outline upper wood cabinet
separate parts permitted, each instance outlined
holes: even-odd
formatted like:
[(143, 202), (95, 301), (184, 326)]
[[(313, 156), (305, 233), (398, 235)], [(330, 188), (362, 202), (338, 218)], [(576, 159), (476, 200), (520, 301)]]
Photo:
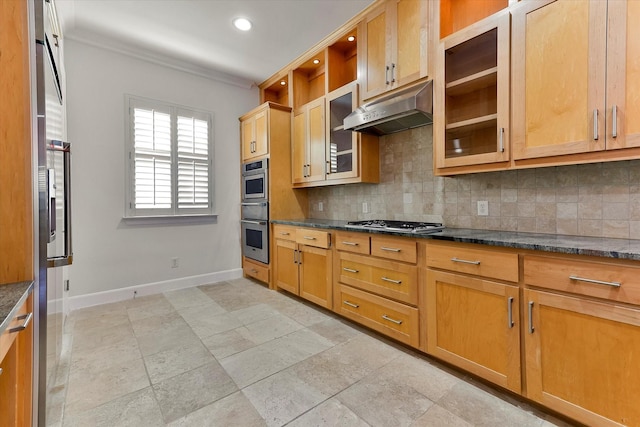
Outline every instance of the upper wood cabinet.
[(253, 159), (266, 156), (268, 153), (268, 130), (267, 126), (268, 114), (268, 109), (264, 107), (252, 114), (241, 119), (242, 162)]
[(389, 0), (366, 16), (360, 27), (361, 39), (359, 54), (362, 88), (362, 99), (365, 100), (415, 81), (427, 75), (428, 57), (428, 2), (423, 0)]
[[(577, 163), (628, 158), (629, 154), (619, 149), (640, 147), (640, 122), (632, 119), (640, 115), (640, 60), (640, 26), (640, 5), (635, 1), (588, 1), (525, 1), (513, 8), (513, 134), (514, 160), (539, 159), (531, 164)], [(581, 154), (581, 156), (562, 157), (570, 154)]]
[(295, 184), (324, 180), (325, 174), (325, 125), (324, 96), (300, 108), (294, 112), (293, 123), (292, 154), (292, 182)]
[(510, 62), (510, 13), (505, 10), (472, 25), (444, 39), (438, 46), (434, 98), (434, 159), (436, 173), (441, 175), (474, 171), (470, 166), (489, 165), (505, 168), (509, 163), (510, 109)]
[(485, 0), (481, 1), (475, 0), (439, 0), (439, 17), (440, 39), (444, 38), (508, 7), (510, 3), (514, 3), (518, 0)]

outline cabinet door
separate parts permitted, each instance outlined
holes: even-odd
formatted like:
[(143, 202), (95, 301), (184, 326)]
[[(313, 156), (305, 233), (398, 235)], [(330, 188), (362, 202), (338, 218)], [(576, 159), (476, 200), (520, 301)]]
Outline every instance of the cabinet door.
[(313, 102), (308, 105), (308, 124), (307, 122), (309, 160), (308, 161), (307, 182), (315, 182), (325, 180), (326, 165), (325, 164), (325, 116), (324, 97)]
[(300, 109), (294, 113), (293, 120), (292, 154), (292, 180), (293, 184), (305, 182), (307, 174), (306, 139), (306, 131), (307, 113), (306, 109)]
[(393, 0), (395, 4), (394, 26), (395, 40), (395, 47), (391, 65), (391, 78), (393, 87), (399, 87), (417, 80), (427, 75), (428, 34), (427, 29), (428, 13), (426, 1), (406, 0)]
[(297, 259), (298, 257), (297, 246), (295, 242), (287, 240), (275, 239), (275, 258), (274, 262), (275, 278), (275, 284), (277, 288), (281, 288), (297, 295), (299, 293), (298, 280), (298, 266)]
[(435, 356), (471, 372), (501, 386), (518, 393), (521, 391), (519, 310), (518, 288), (486, 280), (427, 269), (427, 352)]
[(510, 51), (510, 16), (507, 10), (477, 23), (444, 39), (439, 48), (438, 53), (437, 75), (435, 80), (434, 143), (435, 162), (438, 169), (493, 164), (502, 162), (506, 165), (510, 158), (509, 148), (510, 126), (510, 93), (509, 89), (510, 73), (509, 55)]
[(636, 120), (640, 115), (640, 24), (640, 1), (610, 1), (608, 5), (607, 72), (607, 149), (616, 149), (640, 146), (640, 120)]
[(609, 426), (640, 425), (640, 407), (637, 403), (640, 395), (640, 311), (622, 307), (538, 291), (525, 290), (524, 296), (529, 312), (525, 318), (529, 319), (524, 331), (526, 355), (527, 396), (532, 399), (552, 409), (565, 414), (587, 425)]
[(268, 128), (267, 124), (268, 116), (268, 111), (266, 110), (256, 114), (254, 121), (255, 121), (254, 149), (254, 153), (253, 153), (255, 157), (264, 156), (268, 154)]
[(552, 0), (523, 2), (513, 10), (512, 55), (513, 79), (512, 87), (513, 113), (513, 127), (512, 138), (515, 160), (605, 150), (605, 71), (607, 2), (599, 0), (582, 1)]
[(253, 143), (255, 139), (255, 120), (253, 116), (241, 122), (241, 130), (242, 152), (242, 156), (243, 162), (253, 157)]
[(301, 262), (299, 267), (300, 269), (300, 296), (326, 308), (332, 309), (332, 254), (331, 250), (303, 245), (299, 246)]
[(326, 100), (326, 131), (327, 139), (326, 148), (327, 170), (327, 179), (331, 180), (356, 177), (358, 174), (358, 132), (344, 131), (343, 121), (357, 106), (357, 84), (354, 83), (336, 90), (327, 95)]
[(359, 44), (359, 56), (362, 57), (362, 67), (363, 73), (362, 80), (362, 98), (365, 100), (380, 94), (387, 90), (390, 84), (388, 63), (390, 62), (390, 43), (387, 26), (387, 13), (386, 3), (366, 17), (362, 25), (364, 39), (364, 43)]

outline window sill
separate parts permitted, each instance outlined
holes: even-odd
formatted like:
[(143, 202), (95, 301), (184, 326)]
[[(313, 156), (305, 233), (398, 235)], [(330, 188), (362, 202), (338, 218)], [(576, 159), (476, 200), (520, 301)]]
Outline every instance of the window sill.
[(122, 217), (122, 221), (128, 225), (166, 225), (189, 224), (208, 224), (217, 223), (218, 214), (207, 214), (201, 215), (180, 215), (150, 216), (144, 216)]

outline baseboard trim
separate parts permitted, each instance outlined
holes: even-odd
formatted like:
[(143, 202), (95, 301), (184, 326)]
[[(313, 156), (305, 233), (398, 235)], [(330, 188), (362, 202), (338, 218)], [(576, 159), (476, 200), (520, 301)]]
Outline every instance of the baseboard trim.
[(122, 301), (134, 298), (134, 290), (136, 297), (147, 296), (164, 292), (192, 287), (241, 278), (243, 274), (243, 270), (239, 268), (224, 271), (180, 278), (164, 281), (138, 285), (117, 289), (89, 294), (70, 297), (68, 299), (68, 306), (70, 311), (110, 303)]

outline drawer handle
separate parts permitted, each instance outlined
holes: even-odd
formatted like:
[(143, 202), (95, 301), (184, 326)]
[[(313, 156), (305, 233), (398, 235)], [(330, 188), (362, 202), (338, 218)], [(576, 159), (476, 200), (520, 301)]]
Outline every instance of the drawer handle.
[(382, 278), (381, 276), (381, 280), (388, 282), (390, 282), (396, 284), (401, 284), (402, 282), (403, 281), (395, 280), (391, 279), (383, 276)]
[(304, 239), (309, 240), (316, 240), (316, 238), (311, 236), (303, 236)]
[(389, 321), (398, 325), (401, 325), (402, 323), (402, 321), (400, 320), (396, 320), (387, 316), (388, 315), (382, 315), (382, 318), (385, 320)]
[(3, 372), (3, 368), (0, 368), (0, 374), (1, 376)]
[(530, 334), (533, 334), (535, 330), (533, 324), (533, 309), (534, 303), (533, 301), (529, 301), (528, 306), (528, 320), (529, 324), (528, 328)]
[(395, 252), (397, 253), (402, 251), (400, 250), (402, 249), (397, 248), (381, 247), (380, 249), (384, 251)]
[(253, 267), (250, 271), (250, 272), (255, 274), (259, 272), (255, 269)]
[(514, 297), (509, 297), (508, 300), (508, 328), (510, 329), (514, 327), (513, 314), (513, 307)]
[(343, 303), (351, 307), (355, 308), (359, 308), (359, 305), (354, 303), (352, 303), (346, 300), (343, 300)]
[(351, 273), (358, 273), (359, 271), (360, 270), (350, 269), (352, 268), (343, 267), (343, 270)]
[(453, 262), (469, 264), (476, 265), (480, 265), (481, 263), (481, 261), (472, 261), (461, 259), (455, 257), (450, 259)]
[(357, 246), (360, 244), (353, 242), (343, 241), (342, 244), (350, 246)]
[(33, 316), (33, 312), (31, 312), (31, 313), (19, 316), (18, 316), (17, 320), (21, 320), (25, 319), (22, 325), (12, 328), (8, 330), (9, 333), (13, 333), (22, 331), (27, 328)]
[(286, 236), (290, 235), (290, 233), (288, 232), (281, 232), (278, 234)]
[(615, 287), (621, 287), (621, 282), (613, 282), (603, 281), (592, 279), (579, 277), (579, 276), (572, 275), (568, 277), (571, 280), (585, 282), (595, 284), (605, 285)]

